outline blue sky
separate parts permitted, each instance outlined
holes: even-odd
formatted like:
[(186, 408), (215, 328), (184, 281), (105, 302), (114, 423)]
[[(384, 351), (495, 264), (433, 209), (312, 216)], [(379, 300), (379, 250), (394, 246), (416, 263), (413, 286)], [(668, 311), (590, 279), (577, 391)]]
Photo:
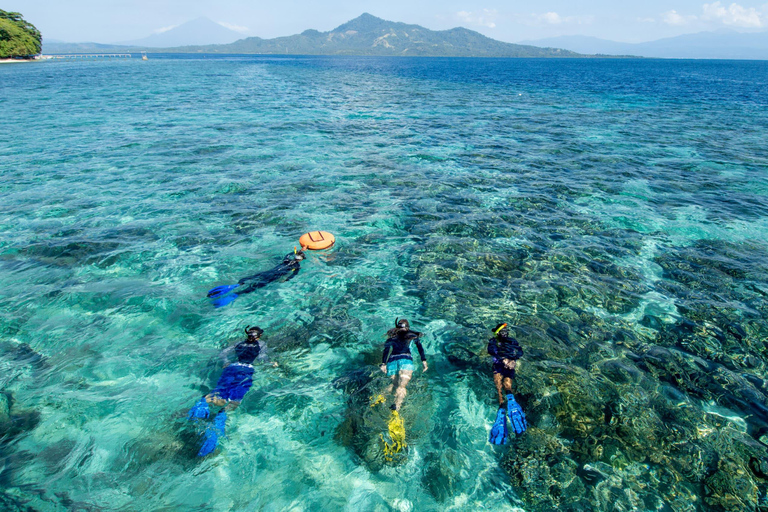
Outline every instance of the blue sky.
[(518, 1), (434, 0), (421, 1), (389, 0), (385, 2), (328, 0), (324, 2), (301, 0), (285, 0), (269, 2), (254, 0), (62, 0), (5, 0), (3, 10), (20, 12), (41, 30), (45, 38), (76, 42), (89, 41), (107, 43), (138, 39), (199, 17), (204, 16), (249, 36), (268, 38), (294, 34), (310, 28), (326, 32), (364, 12), (389, 20), (417, 24), (435, 30), (464, 26), (499, 40), (509, 42), (565, 35), (585, 35), (627, 42), (638, 42), (707, 30), (730, 29), (742, 31), (768, 31), (768, 0), (731, 2), (686, 0), (650, 0), (625, 4), (611, 0), (583, 0), (577, 3), (563, 0)]

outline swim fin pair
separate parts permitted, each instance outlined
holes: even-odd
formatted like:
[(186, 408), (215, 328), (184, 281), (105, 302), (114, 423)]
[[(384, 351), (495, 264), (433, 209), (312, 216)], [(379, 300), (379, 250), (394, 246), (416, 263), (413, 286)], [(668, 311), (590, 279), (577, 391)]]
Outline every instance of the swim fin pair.
[(213, 299), (212, 302), (215, 308), (219, 308), (227, 305), (233, 302), (238, 297), (238, 293), (230, 293), (241, 285), (239, 284), (232, 284), (230, 285), (222, 285), (209, 290), (207, 297)]
[(505, 444), (508, 440), (509, 434), (506, 421), (508, 416), (514, 432), (518, 435), (524, 433), (527, 429), (527, 422), (525, 414), (520, 406), (515, 400), (513, 394), (507, 394), (507, 408), (500, 407), (497, 412), (496, 419), (492, 427), (489, 438), (489, 442), (496, 445)]

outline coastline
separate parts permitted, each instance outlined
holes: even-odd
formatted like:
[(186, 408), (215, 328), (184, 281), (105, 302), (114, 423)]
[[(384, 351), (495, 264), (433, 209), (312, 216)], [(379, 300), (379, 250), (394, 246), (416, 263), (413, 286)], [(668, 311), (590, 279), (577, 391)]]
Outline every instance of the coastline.
[(30, 59), (8, 58), (4, 59), (0, 59), (0, 64), (21, 63), (35, 62), (38, 61), (48, 60), (52, 57), (46, 56), (37, 56)]

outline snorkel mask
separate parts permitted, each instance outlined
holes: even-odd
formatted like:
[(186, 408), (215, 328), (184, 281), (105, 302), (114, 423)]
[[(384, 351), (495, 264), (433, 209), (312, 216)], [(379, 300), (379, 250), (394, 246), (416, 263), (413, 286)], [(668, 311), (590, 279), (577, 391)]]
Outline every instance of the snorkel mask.
[(251, 327), (249, 324), (244, 330), (248, 338), (254, 338), (258, 339), (262, 335), (264, 331), (260, 327), (256, 326)]
[(400, 318), (396, 316), (395, 327), (398, 328), (410, 329), (410, 327), (409, 323), (407, 319), (398, 319)]

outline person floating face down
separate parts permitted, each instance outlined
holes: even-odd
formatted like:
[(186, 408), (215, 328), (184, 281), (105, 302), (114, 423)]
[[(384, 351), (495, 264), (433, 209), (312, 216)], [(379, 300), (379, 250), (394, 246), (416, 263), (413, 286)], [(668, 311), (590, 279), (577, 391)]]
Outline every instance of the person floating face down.
[[(204, 456), (214, 451), (218, 442), (218, 438), (224, 435), (227, 413), (237, 408), (252, 385), (253, 381), (254, 368), (253, 364), (256, 359), (267, 360), (265, 351), (260, 340), (263, 331), (260, 327), (245, 327), (246, 339), (238, 344), (223, 351), (220, 357), (224, 365), (224, 369), (218, 380), (216, 387), (208, 394), (200, 399), (189, 412), (188, 418), (207, 419), (210, 415), (210, 406), (221, 407), (219, 413), (214, 417), (213, 424), (206, 429), (202, 446), (197, 456)], [(230, 359), (237, 359), (233, 363)]]
[[(500, 323), (493, 330), (494, 336), (489, 339), (487, 350), (493, 359), (492, 367), (494, 383), (498, 392), (499, 407), (496, 423), (500, 424), (498, 429), (492, 429), (491, 442), (495, 444), (503, 444), (506, 440), (506, 415), (508, 414), (511, 423), (516, 434), (522, 434), (527, 428), (527, 423), (524, 412), (516, 401), (512, 392), (512, 388), (516, 370), (519, 366), (519, 360), (523, 355), (523, 350), (518, 341), (510, 335), (507, 323)], [(506, 397), (506, 411), (504, 410)]]
[(225, 306), (233, 302), (238, 296), (250, 293), (275, 281), (281, 280), (288, 281), (298, 275), (300, 268), (300, 263), (305, 257), (304, 246), (298, 252), (294, 247), (294, 252), (286, 255), (280, 264), (269, 270), (257, 273), (240, 279), (237, 284), (218, 286), (208, 291), (207, 297), (212, 299), (213, 305), (218, 308)]
[(387, 389), (388, 394), (395, 390), (395, 401), (391, 407), (393, 411), (399, 411), (406, 395), (406, 387), (412, 377), (414, 366), (410, 348), (412, 342), (416, 345), (423, 365), (423, 371), (427, 371), (428, 366), (423, 347), (420, 341), (421, 333), (410, 330), (409, 322), (405, 319), (397, 319), (395, 327), (387, 332), (387, 340), (384, 347), (380, 369), (390, 377), (392, 382)]

